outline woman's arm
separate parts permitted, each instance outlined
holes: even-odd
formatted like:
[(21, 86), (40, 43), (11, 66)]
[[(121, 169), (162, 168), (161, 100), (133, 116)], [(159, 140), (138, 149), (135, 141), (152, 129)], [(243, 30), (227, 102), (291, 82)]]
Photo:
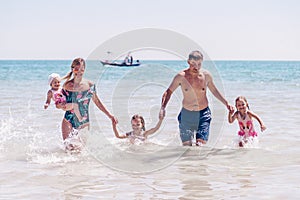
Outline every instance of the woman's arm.
[(115, 123), (117, 123), (117, 119), (111, 114), (110, 113), (105, 107), (99, 98), (96, 93), (94, 93), (92, 99), (98, 108), (105, 114)]

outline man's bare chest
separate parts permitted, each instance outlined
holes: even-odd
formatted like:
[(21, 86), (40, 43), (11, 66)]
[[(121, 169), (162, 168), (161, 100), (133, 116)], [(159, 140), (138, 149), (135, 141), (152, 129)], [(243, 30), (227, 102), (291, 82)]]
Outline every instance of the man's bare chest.
[(199, 91), (205, 91), (206, 89), (206, 84), (205, 77), (203, 76), (198, 76), (196, 77), (185, 77), (181, 84), (182, 90), (185, 92), (194, 91), (192, 92)]

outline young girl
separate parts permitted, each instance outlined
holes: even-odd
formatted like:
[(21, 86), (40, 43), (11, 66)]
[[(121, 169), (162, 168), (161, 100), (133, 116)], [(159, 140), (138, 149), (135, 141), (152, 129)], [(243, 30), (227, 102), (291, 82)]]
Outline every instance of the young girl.
[(142, 116), (136, 114), (136, 115), (133, 116), (131, 120), (132, 130), (124, 135), (120, 135), (117, 129), (116, 124), (117, 123), (112, 123), (113, 129), (114, 132), (116, 137), (121, 139), (128, 138), (132, 144), (143, 141), (142, 142), (146, 140), (148, 135), (155, 133), (160, 127), (162, 123), (163, 117), (160, 117), (158, 122), (154, 128), (150, 128), (152, 129), (146, 131), (145, 128), (145, 122)]
[(229, 123), (233, 123), (235, 119), (237, 119), (239, 124), (240, 130), (238, 133), (241, 139), (238, 146), (243, 147), (245, 143), (247, 143), (249, 138), (253, 138), (257, 136), (257, 134), (254, 129), (252, 118), (254, 118), (258, 121), (260, 125), (261, 131), (264, 131), (266, 128), (263, 122), (258, 115), (257, 115), (251, 111), (250, 111), (248, 103), (245, 97), (241, 96), (240, 96), (236, 98), (235, 102), (237, 110), (234, 114), (234, 110), (229, 112), (228, 117), (228, 119)]
[(74, 112), (79, 121), (82, 121), (86, 119), (88, 117), (84, 116), (81, 116), (78, 106), (78, 104), (74, 103), (66, 103), (66, 98), (63, 94), (62, 91), (62, 87), (60, 87), (60, 78), (59, 74), (55, 73), (53, 73), (49, 75), (48, 80), (48, 84), (49, 84), (51, 88), (47, 93), (47, 99), (45, 104), (44, 105), (44, 109), (47, 109), (51, 101), (51, 98), (55, 103), (56, 105), (61, 103), (63, 110), (70, 110), (74, 109)]

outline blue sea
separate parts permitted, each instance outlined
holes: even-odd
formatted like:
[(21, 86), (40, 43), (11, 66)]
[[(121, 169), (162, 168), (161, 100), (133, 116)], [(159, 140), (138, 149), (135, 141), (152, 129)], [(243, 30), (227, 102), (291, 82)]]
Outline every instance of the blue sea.
[[(46, 111), (43, 107), (49, 87), (47, 81), (48, 75), (55, 72), (64, 77), (70, 70), (71, 60), (0, 60), (0, 86), (1, 92), (0, 111), (0, 172), (0, 199), (214, 199), (298, 199), (300, 195), (300, 146), (299, 132), (300, 126), (300, 61), (205, 61), (203, 67), (211, 72), (216, 85), (232, 106), (236, 97), (242, 95), (247, 98), (251, 110), (260, 116), (267, 128), (265, 132), (260, 131), (259, 124), (255, 121), (255, 129), (260, 134), (255, 144), (242, 148), (237, 147), (237, 135), (238, 127), (236, 123), (231, 124), (227, 123), (227, 109), (208, 92), (213, 118), (208, 144), (201, 147), (181, 147), (178, 129), (177, 116), (181, 108), (182, 95), (179, 88), (173, 95), (168, 105), (166, 116), (160, 130), (149, 138), (145, 143), (133, 145), (126, 140), (115, 139), (110, 120), (91, 103), (90, 109), (91, 121), (91, 129), (84, 134), (88, 135), (87, 147), (80, 153), (73, 154), (64, 152), (60, 128), (64, 112), (55, 108), (53, 102)], [(118, 129), (122, 132), (130, 131), (130, 117), (137, 113), (145, 117), (146, 129), (156, 125), (162, 94), (166, 90), (175, 74), (187, 67), (186, 61), (148, 61), (137, 67), (116, 67), (102, 66), (98, 61), (88, 61), (85, 76), (96, 84), (97, 94), (109, 111), (119, 119)]]

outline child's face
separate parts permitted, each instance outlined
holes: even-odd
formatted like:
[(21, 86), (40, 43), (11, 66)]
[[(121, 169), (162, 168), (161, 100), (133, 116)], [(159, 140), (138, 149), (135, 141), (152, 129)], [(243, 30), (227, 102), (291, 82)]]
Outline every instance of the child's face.
[(236, 107), (238, 111), (242, 112), (246, 112), (247, 106), (246, 102), (244, 100), (240, 99), (241, 100), (236, 101)]
[(60, 80), (56, 78), (55, 77), (51, 83), (51, 87), (54, 89), (58, 89), (60, 86)]
[(135, 119), (131, 121), (132, 129), (135, 131), (141, 131), (143, 126), (141, 120), (142, 119)]

